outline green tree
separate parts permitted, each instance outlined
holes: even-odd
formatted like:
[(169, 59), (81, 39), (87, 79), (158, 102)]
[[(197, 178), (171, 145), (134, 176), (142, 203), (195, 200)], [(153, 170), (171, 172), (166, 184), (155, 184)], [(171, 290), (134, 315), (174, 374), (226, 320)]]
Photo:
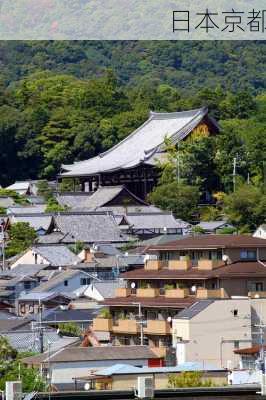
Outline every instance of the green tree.
[(67, 207), (65, 206), (60, 205), (57, 200), (53, 197), (51, 197), (47, 202), (47, 203), (46, 207), (45, 212), (50, 213), (62, 212), (67, 210)]
[(225, 196), (224, 201), (224, 211), (230, 223), (231, 223), (241, 232), (252, 232), (261, 224), (265, 222), (266, 218), (266, 194), (263, 188), (257, 187), (253, 185), (248, 185), (246, 184), (239, 187), (235, 192)]
[(49, 185), (47, 180), (41, 180), (37, 182), (37, 193), (40, 197), (41, 195), (47, 202), (52, 196), (53, 198), (53, 193), (52, 189)]
[(11, 257), (16, 255), (22, 252), (32, 245), (37, 237), (35, 230), (28, 223), (22, 222), (17, 222), (19, 223), (12, 224), (8, 232), (9, 239), (7, 243), (6, 252), (6, 257)]
[(203, 376), (202, 372), (194, 371), (196, 372), (183, 372), (175, 374), (170, 374), (168, 377), (168, 387), (171, 388), (180, 388), (199, 387), (209, 387), (214, 386), (213, 382), (209, 379), (204, 379)]
[(175, 181), (170, 183), (160, 184), (151, 192), (148, 198), (154, 204), (164, 210), (168, 210), (173, 212), (176, 218), (180, 218), (189, 221), (193, 220), (198, 210), (199, 192), (198, 188), (183, 184), (182, 184)]

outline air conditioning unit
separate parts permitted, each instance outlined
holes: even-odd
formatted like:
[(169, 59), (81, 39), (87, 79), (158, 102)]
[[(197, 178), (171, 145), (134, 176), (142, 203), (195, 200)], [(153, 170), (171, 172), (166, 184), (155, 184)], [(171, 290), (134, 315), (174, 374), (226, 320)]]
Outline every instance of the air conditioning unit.
[(21, 381), (7, 381), (5, 387), (5, 399), (8, 400), (21, 400), (22, 398), (22, 385)]
[(138, 377), (137, 384), (137, 397), (140, 399), (150, 399), (154, 398), (154, 378), (151, 376), (147, 376), (145, 377)]

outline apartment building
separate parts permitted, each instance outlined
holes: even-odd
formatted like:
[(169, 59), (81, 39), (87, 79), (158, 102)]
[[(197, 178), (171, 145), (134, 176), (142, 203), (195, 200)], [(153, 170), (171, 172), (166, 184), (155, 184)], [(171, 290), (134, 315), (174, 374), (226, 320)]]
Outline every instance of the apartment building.
[(252, 345), (251, 307), (251, 301), (247, 298), (239, 299), (209, 299), (197, 301), (193, 305), (182, 311), (172, 320), (173, 345), (176, 349), (177, 363), (182, 364), (186, 362), (200, 362), (204, 365), (209, 364), (221, 368), (226, 368), (230, 369), (239, 367), (240, 363), (240, 356), (234, 351), (242, 348), (246, 348)]
[(113, 343), (117, 345), (130, 345), (142, 343), (149, 345), (158, 355), (163, 356), (172, 344), (172, 322), (182, 310), (203, 299), (225, 299), (234, 296), (266, 296), (266, 240), (247, 236), (227, 235), (202, 235), (204, 236), (189, 237), (169, 243), (149, 247), (147, 251), (147, 257), (144, 268), (126, 272), (120, 276), (128, 282), (125, 288), (116, 289), (116, 297), (105, 300), (104, 305), (109, 308), (94, 320), (93, 327), (95, 331), (108, 331), (111, 335)]

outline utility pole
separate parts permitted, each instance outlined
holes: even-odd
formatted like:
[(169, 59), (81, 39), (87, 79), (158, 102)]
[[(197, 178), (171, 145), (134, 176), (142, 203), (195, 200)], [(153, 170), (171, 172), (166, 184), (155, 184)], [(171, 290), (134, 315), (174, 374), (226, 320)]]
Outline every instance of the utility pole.
[(234, 157), (233, 162), (233, 190), (235, 193), (236, 185), (236, 171), (237, 159), (238, 158)]
[(40, 353), (43, 353), (44, 351), (44, 338), (42, 322), (42, 306), (40, 298), (39, 299), (39, 333), (40, 349)]

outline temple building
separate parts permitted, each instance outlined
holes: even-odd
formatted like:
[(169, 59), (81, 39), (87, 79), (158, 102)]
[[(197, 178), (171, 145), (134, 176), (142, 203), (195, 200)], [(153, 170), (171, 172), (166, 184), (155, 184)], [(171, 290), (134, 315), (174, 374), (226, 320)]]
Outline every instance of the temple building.
[(62, 170), (58, 177), (59, 181), (63, 178), (71, 178), (79, 181), (82, 191), (91, 192), (95, 191), (99, 186), (108, 186), (125, 185), (129, 190), (140, 198), (145, 199), (147, 194), (153, 189), (158, 179), (158, 172), (157, 163), (165, 158), (165, 139), (167, 138), (175, 145), (189, 136), (199, 134), (205, 136), (218, 133), (219, 129), (218, 125), (208, 114), (208, 108), (201, 108), (196, 110), (168, 113), (159, 113), (151, 112), (148, 120), (119, 143), (107, 151), (99, 155), (88, 160), (76, 162), (71, 165), (62, 165)]

